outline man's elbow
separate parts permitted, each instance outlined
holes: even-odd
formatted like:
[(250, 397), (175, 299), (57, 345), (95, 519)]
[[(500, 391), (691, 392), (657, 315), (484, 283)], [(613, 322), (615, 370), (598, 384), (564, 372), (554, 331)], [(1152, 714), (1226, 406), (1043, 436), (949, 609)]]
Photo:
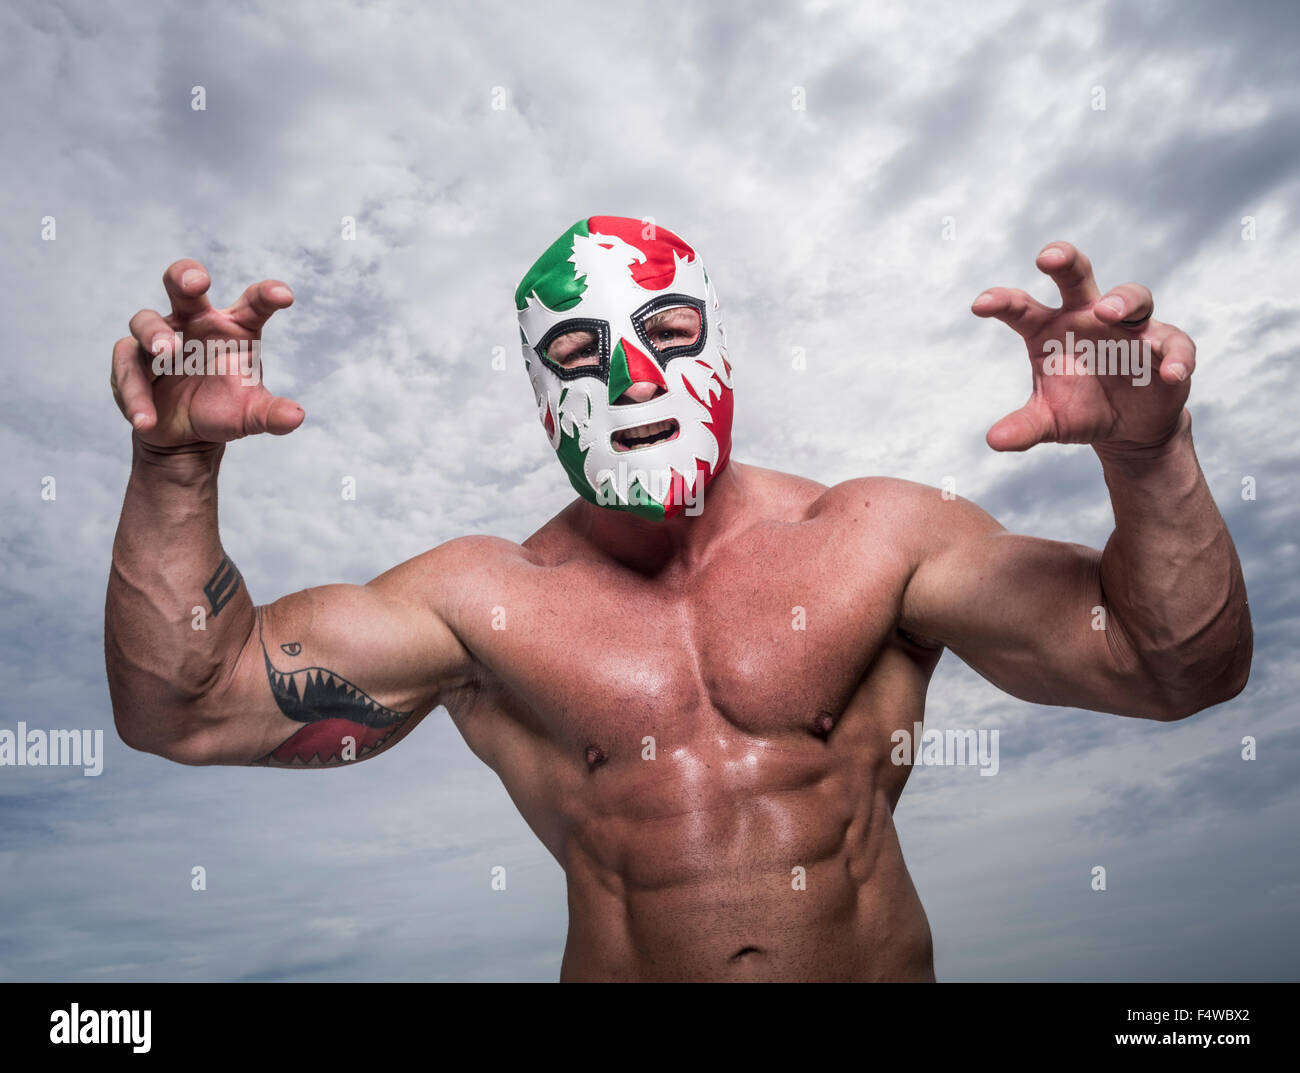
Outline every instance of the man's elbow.
[(1211, 676), (1199, 676), (1198, 680), (1178, 688), (1166, 689), (1160, 712), (1152, 718), (1164, 722), (1180, 721), (1206, 709), (1233, 699), (1244, 690), (1249, 680), (1252, 658), (1252, 641), (1248, 636), (1246, 643), (1236, 652), (1223, 670)]
[(165, 734), (142, 731), (142, 720), (124, 715), (114, 707), (114, 724), (120, 739), (131, 749), (190, 766), (206, 766), (217, 762), (211, 734), (196, 732)]

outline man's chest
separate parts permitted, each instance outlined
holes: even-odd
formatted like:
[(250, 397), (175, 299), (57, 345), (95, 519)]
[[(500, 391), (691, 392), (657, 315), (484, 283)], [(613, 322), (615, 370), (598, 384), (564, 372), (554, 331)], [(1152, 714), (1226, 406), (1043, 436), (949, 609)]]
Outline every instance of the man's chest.
[(696, 573), (658, 580), (604, 564), (571, 564), (535, 571), (530, 583), (499, 608), (497, 627), (478, 645), (508, 698), (548, 736), (582, 752), (592, 745), (605, 757), (635, 754), (651, 741), (669, 747), (731, 730), (769, 739), (790, 733), (829, 734), (895, 626), (904, 573), (888, 555), (874, 562), (844, 563), (821, 542), (778, 534), (718, 558)]

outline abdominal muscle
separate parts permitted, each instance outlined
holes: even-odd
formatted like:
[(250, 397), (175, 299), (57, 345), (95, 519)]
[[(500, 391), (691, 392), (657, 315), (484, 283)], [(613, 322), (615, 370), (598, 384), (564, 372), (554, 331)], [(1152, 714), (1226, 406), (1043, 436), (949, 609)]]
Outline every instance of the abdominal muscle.
[(906, 773), (810, 738), (764, 741), (733, 734), (647, 762), (632, 760), (598, 769), (579, 793), (570, 795), (562, 862), (568, 877), (570, 926), (560, 979), (567, 981), (666, 980), (933, 980), (930, 934), (924, 911), (906, 869), (893, 823), (889, 789), (899, 790)]

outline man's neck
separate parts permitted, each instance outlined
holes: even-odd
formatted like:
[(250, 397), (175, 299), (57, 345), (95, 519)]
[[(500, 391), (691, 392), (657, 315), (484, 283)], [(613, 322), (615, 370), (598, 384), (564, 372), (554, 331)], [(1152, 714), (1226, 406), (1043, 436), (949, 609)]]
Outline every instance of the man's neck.
[(652, 521), (631, 513), (598, 506), (586, 500), (578, 500), (574, 526), (590, 543), (612, 558), (643, 574), (658, 575), (673, 571), (690, 571), (704, 564), (725, 538), (747, 523), (743, 504), (749, 479), (744, 464), (729, 461), (700, 493), (699, 513), (691, 516), (684, 512), (664, 521)]

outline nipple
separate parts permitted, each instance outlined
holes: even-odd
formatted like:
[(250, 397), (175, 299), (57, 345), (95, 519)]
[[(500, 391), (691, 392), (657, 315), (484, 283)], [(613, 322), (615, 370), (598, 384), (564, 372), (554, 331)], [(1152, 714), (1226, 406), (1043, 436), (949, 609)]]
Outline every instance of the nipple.
[(824, 741), (828, 739), (835, 724), (835, 717), (833, 713), (824, 710), (819, 712), (810, 729), (811, 733)]
[(593, 771), (607, 760), (605, 752), (598, 746), (593, 744), (586, 747), (585, 757), (589, 772)]

